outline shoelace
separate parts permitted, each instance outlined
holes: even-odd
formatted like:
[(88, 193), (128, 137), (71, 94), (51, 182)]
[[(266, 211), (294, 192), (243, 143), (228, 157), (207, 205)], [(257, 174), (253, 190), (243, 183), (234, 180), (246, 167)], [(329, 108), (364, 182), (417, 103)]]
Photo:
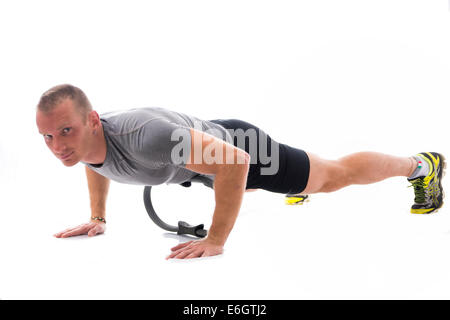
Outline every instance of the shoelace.
[(418, 178), (418, 179), (411, 181), (411, 185), (407, 187), (414, 187), (415, 197), (414, 201), (417, 203), (425, 203), (428, 199), (428, 193), (425, 187), (425, 183), (423, 178)]

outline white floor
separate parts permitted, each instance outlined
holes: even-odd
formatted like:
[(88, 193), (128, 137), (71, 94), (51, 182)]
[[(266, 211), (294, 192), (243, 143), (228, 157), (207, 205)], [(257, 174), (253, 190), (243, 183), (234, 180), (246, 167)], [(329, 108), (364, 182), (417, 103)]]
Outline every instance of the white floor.
[[(331, 158), (367, 149), (406, 157), (420, 151), (438, 151), (450, 158), (448, 119), (450, 76), (450, 16), (448, 3), (399, 1), (373, 2), (347, 1), (291, 2), (231, 1), (226, 5), (208, 1), (177, 2), (173, 5), (152, 2), (109, 5), (107, 14), (101, 4), (80, 1), (70, 10), (51, 1), (29, 2), (25, 12), (20, 4), (0, 4), (0, 32), (3, 50), (0, 62), (0, 110), (0, 299), (379, 299), (450, 299), (450, 217), (447, 203), (436, 215), (410, 215), (414, 195), (405, 178), (395, 177), (373, 185), (351, 186), (336, 193), (315, 195), (303, 206), (285, 206), (283, 195), (262, 191), (246, 194), (240, 214), (222, 256), (186, 261), (164, 260), (171, 247), (184, 240), (158, 229), (147, 216), (142, 199), (142, 187), (112, 183), (108, 203), (106, 234), (97, 237), (53, 238), (54, 233), (85, 222), (91, 216), (83, 167), (65, 168), (47, 149), (35, 126), (34, 109), (40, 94), (50, 86), (66, 81), (84, 88), (98, 112), (156, 105), (206, 118), (241, 118), (262, 127), (276, 140)], [(196, 185), (189, 189), (166, 185), (155, 188), (155, 206), (173, 222), (179, 219), (209, 225), (214, 203), (212, 190)]]
[[(1, 299), (52, 299), (321, 299), (448, 299), (450, 282), (450, 258), (447, 251), (450, 246), (450, 218), (446, 207), (432, 215), (409, 215), (412, 191), (401, 177), (369, 186), (349, 187), (336, 193), (313, 195), (310, 202), (300, 206), (286, 206), (282, 195), (261, 191), (247, 194), (237, 223), (221, 256), (184, 261), (164, 259), (171, 247), (184, 240), (157, 228), (146, 215), (139, 188), (114, 184), (112, 188), (107, 233), (94, 238), (80, 237), (64, 239), (53, 238), (52, 234), (71, 225), (75, 225), (85, 220), (86, 208), (67, 197), (49, 202), (38, 200), (37, 192), (30, 190), (31, 196), (25, 199), (15, 198), (15, 214), (2, 217), (1, 234), (2, 243)], [(154, 192), (155, 203), (169, 222), (180, 218), (192, 223), (209, 223), (208, 210), (212, 208), (212, 190), (196, 185), (190, 190), (177, 186), (163, 186)], [(180, 202), (173, 203), (175, 193)]]

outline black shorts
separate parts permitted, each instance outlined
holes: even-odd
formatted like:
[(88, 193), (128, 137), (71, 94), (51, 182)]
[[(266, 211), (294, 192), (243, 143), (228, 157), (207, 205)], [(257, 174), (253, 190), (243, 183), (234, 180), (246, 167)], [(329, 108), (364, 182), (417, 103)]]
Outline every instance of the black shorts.
[[(305, 188), (308, 182), (310, 167), (309, 159), (305, 151), (275, 141), (266, 133), (257, 127), (247, 122), (237, 119), (215, 119), (210, 121), (220, 125), (229, 131), (233, 139), (233, 144), (250, 154), (251, 160), (246, 189), (262, 189), (273, 192), (287, 194), (292, 194), (301, 193)], [(255, 133), (256, 139), (251, 139), (250, 136), (245, 136), (245, 147), (243, 144), (243, 140), (239, 140), (235, 132), (239, 128), (244, 132), (250, 129)]]

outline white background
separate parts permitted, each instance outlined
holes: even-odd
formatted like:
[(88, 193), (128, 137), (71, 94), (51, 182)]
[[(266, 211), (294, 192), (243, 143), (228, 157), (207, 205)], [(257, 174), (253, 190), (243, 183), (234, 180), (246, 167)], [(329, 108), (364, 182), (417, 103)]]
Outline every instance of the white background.
[[(52, 234), (87, 221), (90, 217), (88, 195), (83, 165), (66, 168), (47, 149), (35, 126), (35, 107), (41, 93), (55, 84), (70, 83), (83, 89), (98, 112), (157, 105), (203, 118), (239, 118), (258, 125), (278, 141), (333, 159), (353, 152), (371, 150), (405, 157), (423, 151), (438, 151), (450, 158), (447, 109), (450, 104), (450, 14), (448, 1), (209, 1), (6, 1), (0, 3), (0, 299), (441, 299), (450, 299), (450, 218), (447, 205), (434, 215), (410, 215), (409, 210), (415, 195), (404, 177), (395, 177), (373, 185), (351, 186), (335, 193), (314, 195), (305, 206), (285, 206), (284, 195), (262, 191), (246, 194), (240, 215), (221, 256), (187, 261), (165, 261), (171, 247), (184, 240), (165, 233), (150, 221), (143, 206), (142, 187), (112, 183), (107, 211), (108, 229), (104, 236), (55, 239)], [(174, 185), (155, 188), (155, 206), (170, 220), (185, 219), (189, 222), (209, 224), (214, 205), (213, 191), (199, 185), (186, 189)]]

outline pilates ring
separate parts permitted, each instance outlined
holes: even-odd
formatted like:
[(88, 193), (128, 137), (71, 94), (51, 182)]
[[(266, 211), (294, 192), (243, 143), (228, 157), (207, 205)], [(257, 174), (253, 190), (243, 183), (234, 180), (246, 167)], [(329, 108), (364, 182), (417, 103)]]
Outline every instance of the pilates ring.
[[(207, 235), (207, 231), (204, 227), (204, 224), (195, 225), (191, 225), (184, 221), (179, 221), (177, 226), (168, 224), (161, 219), (156, 212), (152, 204), (151, 194), (152, 186), (145, 186), (143, 194), (144, 204), (147, 212), (150, 218), (156, 225), (165, 230), (171, 232), (175, 232), (179, 235), (190, 235), (202, 238)], [(209, 188), (213, 188), (212, 181), (207, 178), (203, 176), (197, 175), (190, 180), (179, 184), (184, 187), (190, 187), (192, 183), (202, 183)]]

